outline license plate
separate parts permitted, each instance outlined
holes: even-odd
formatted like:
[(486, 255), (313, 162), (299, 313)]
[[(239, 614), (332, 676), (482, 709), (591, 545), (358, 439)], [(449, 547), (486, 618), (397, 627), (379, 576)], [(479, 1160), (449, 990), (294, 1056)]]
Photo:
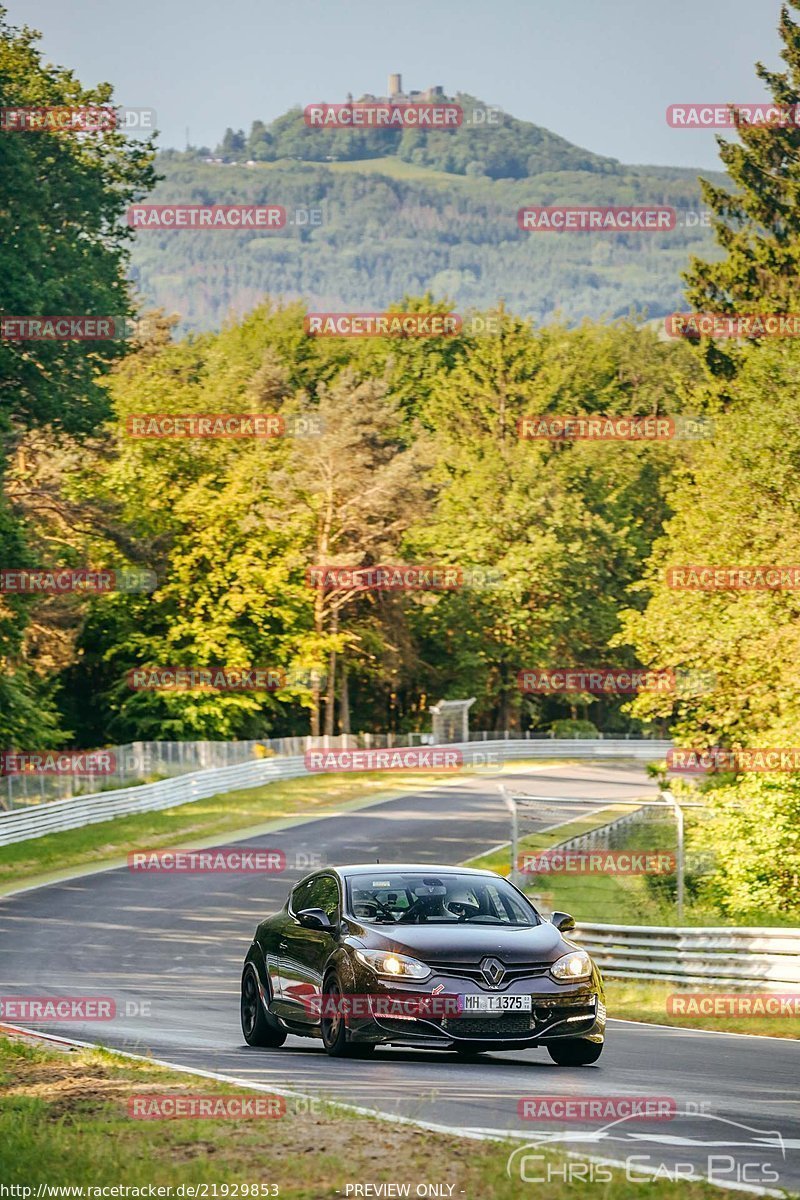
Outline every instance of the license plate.
[(468, 1013), (493, 1014), (501, 1015), (505, 1013), (524, 1012), (532, 1012), (532, 997), (528, 995), (495, 995), (461, 994), (459, 998), (459, 1012)]

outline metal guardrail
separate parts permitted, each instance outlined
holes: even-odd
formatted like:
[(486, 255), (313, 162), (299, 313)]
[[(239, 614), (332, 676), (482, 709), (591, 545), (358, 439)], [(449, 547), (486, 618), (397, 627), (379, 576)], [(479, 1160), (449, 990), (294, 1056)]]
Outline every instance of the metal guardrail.
[(284, 759), (258, 760), (230, 767), (205, 770), (154, 783), (70, 798), (0, 814), (0, 846), (6, 845), (139, 813), (165, 809), (208, 798), (221, 793), (260, 786), (274, 780), (294, 778), (307, 773), (302, 756)]
[(295, 755), (303, 753), (305, 746), (302, 738), (226, 741), (199, 740), (191, 741), (140, 741), (104, 747), (87, 753), (102, 754), (109, 765), (100, 778), (93, 778), (79, 772), (47, 775), (25, 771), (0, 778), (0, 806), (12, 810), (28, 804), (38, 804), (95, 792), (100, 783), (108, 790), (199, 771), (232, 766), (275, 754)]
[[(373, 749), (436, 744), (431, 732), (385, 733), (362, 733), (318, 736), (303, 735), (245, 740), (141, 741), (99, 748), (87, 753), (104, 755), (108, 766), (101, 777), (104, 791), (210, 769), (229, 767), (264, 757), (302, 755), (306, 750), (320, 746), (336, 749)], [(95, 793), (99, 783), (78, 770), (72, 773), (45, 774), (25, 771), (0, 776), (0, 810), (12, 810), (29, 804), (33, 805)], [(554, 733), (471, 730), (468, 740), (474, 742), (520, 740), (553, 743)]]
[[(589, 952), (609, 978), (654, 980), (800, 991), (800, 930), (776, 928), (622, 926), (580, 922), (572, 937)], [(151, 784), (62, 800), (0, 815), (0, 846), (141, 812), (162, 810), (217, 795), (311, 774), (301, 756), (257, 760), (225, 768), (210, 769)], [(535, 758), (579, 758), (632, 757), (644, 761), (664, 758), (670, 742), (580, 739), (540, 742), (508, 739), (477, 743), (462, 743), (448, 747), (461, 751), (466, 766), (492, 767), (508, 760)]]
[(580, 922), (571, 937), (591, 954), (603, 973), (611, 978), (673, 981), (681, 983), (710, 984), (776, 991), (800, 992), (800, 929), (773, 927), (760, 928), (624, 926)]
[[(234, 766), (193, 772), (158, 782), (64, 799), (0, 814), (0, 846), (7, 845), (124, 816), (170, 808), (227, 792), (256, 787), (277, 780), (309, 775), (303, 756), (255, 760)], [(492, 768), (510, 760), (536, 758), (586, 758), (631, 757), (640, 760), (658, 760), (664, 758), (672, 742), (625, 739), (575, 739), (553, 740), (502, 739), (498, 740), (452, 744), (445, 748), (461, 751), (465, 766)]]

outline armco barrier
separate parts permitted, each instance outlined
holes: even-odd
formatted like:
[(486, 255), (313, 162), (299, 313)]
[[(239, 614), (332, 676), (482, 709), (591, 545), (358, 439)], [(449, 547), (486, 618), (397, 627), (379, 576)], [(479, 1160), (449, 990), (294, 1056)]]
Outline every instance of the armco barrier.
[[(326, 749), (380, 749), (434, 744), (433, 733), (411, 731), (404, 733), (383, 733), (365, 732), (317, 737), (302, 735), (243, 740), (140, 741), (85, 750), (109, 755), (114, 769), (103, 777), (104, 788), (109, 790), (206, 770), (233, 766), (268, 757), (298, 756), (322, 743)], [(78, 773), (50, 775), (24, 772), (0, 777), (0, 810), (12, 811), (29, 804), (37, 804), (91, 793), (92, 781)], [(513, 736), (511, 731), (469, 730), (469, 742), (506, 741)], [(554, 739), (552, 732), (538, 733), (529, 730), (514, 739), (547, 743)]]
[(632, 926), (579, 923), (575, 933), (568, 935), (590, 953), (604, 974), (611, 978), (653, 980), (793, 992), (800, 992), (800, 930), (776, 927), (759, 928)]
[[(229, 767), (208, 769), (149, 784), (74, 797), (0, 814), (0, 846), (6, 845), (123, 816), (173, 807), (226, 792), (256, 787), (277, 780), (294, 778), (308, 774), (303, 757), (261, 759)], [(465, 765), (483, 765), (517, 759), (544, 758), (595, 758), (622, 757), (646, 761), (663, 759), (672, 742), (626, 739), (573, 739), (537, 741), (520, 739), (458, 743), (448, 747), (462, 752)]]

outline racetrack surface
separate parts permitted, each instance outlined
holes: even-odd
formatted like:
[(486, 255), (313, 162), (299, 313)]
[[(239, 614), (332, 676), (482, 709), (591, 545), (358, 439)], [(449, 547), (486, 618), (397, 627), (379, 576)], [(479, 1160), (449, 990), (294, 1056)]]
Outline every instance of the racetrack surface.
[[(288, 889), (305, 870), (275, 874), (145, 874), (116, 869), (0, 898), (0, 996), (111, 996), (118, 1012), (112, 1021), (41, 1026), (45, 1030), (275, 1087), (283, 1087), (458, 1129), (510, 1133), (531, 1142), (569, 1133), (567, 1148), (621, 1161), (635, 1154), (630, 1170), (637, 1178), (645, 1169), (709, 1173), (719, 1182), (800, 1190), (800, 1042), (710, 1033), (611, 1021), (604, 1053), (596, 1067), (573, 1069), (554, 1066), (545, 1050), (488, 1054), (471, 1063), (437, 1052), (379, 1049), (372, 1060), (331, 1060), (318, 1042), (291, 1036), (280, 1050), (253, 1050), (242, 1041), (238, 1009), (241, 964), (257, 922), (283, 903)], [(319, 854), (324, 862), (401, 861), (457, 863), (507, 840), (509, 817), (497, 791), (498, 778), (483, 775), (248, 839), (247, 846), (283, 849), (291, 862), (296, 853)], [(542, 796), (613, 800), (655, 793), (640, 767), (565, 764), (502, 774), (502, 782)], [(518, 1101), (534, 1097), (673, 1097), (681, 1114), (670, 1121), (625, 1121), (593, 1140), (586, 1136), (608, 1122), (540, 1122), (520, 1119)], [(589, 810), (563, 805), (563, 819), (544, 809), (538, 828)], [(531, 1158), (524, 1167), (529, 1180), (542, 1168)]]

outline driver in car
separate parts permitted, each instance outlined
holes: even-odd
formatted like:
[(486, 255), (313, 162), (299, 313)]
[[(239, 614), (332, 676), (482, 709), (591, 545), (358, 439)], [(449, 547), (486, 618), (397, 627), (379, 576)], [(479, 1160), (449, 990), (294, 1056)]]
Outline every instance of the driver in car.
[(481, 909), (474, 895), (466, 891), (455, 893), (448, 898), (444, 906), (446, 911), (460, 921), (465, 921), (472, 917), (480, 915)]

